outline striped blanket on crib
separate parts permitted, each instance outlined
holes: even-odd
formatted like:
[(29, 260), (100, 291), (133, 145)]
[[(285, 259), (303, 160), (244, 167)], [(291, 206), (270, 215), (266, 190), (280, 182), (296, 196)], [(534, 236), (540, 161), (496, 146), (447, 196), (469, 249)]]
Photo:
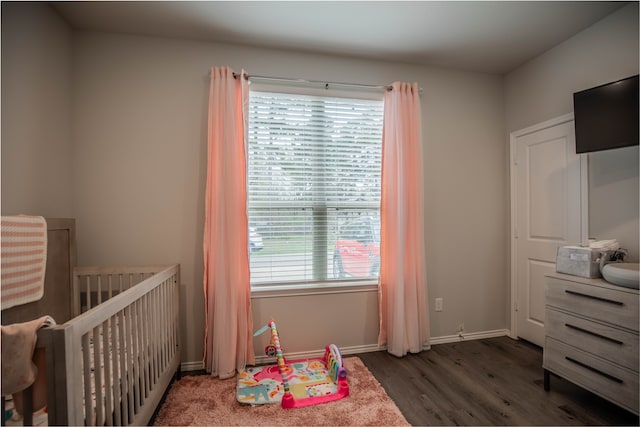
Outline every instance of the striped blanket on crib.
[(44, 283), (47, 254), (47, 226), (44, 218), (33, 216), (17, 215), (19, 216), (2, 216), (1, 221), (1, 310), (41, 299), (44, 294)]

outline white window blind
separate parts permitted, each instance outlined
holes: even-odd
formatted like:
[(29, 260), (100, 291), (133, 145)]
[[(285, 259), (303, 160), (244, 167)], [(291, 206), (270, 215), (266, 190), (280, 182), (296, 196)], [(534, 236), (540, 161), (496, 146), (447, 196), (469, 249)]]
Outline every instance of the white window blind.
[(248, 143), (248, 209), (250, 232), (250, 263), (252, 288), (262, 285), (370, 280), (379, 276), (379, 221), (383, 100), (342, 98), (252, 91), (250, 97)]

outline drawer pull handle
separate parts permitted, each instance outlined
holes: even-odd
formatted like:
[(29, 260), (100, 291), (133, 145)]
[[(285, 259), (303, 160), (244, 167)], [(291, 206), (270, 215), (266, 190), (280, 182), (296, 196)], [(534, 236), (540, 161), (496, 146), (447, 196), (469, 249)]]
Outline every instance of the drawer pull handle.
[(565, 290), (565, 293), (572, 295), (584, 297), (616, 305), (621, 306), (625, 305), (621, 302), (613, 300), (600, 297), (582, 293), (569, 290)]
[(619, 345), (623, 345), (625, 343), (616, 339), (605, 336), (577, 326), (571, 324), (565, 323), (565, 326), (572, 329), (577, 330), (584, 333), (612, 342)]
[(607, 373), (603, 372), (584, 363), (570, 357), (566, 356), (565, 355), (565, 359), (582, 367), (588, 370), (598, 374), (608, 379), (621, 384), (624, 382), (620, 379)]

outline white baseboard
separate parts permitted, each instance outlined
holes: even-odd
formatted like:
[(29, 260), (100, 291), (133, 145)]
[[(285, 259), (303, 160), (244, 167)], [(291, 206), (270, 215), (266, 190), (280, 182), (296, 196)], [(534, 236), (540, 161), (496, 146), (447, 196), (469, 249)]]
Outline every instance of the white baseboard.
[[(427, 349), (432, 345), (490, 338), (505, 336), (510, 336), (511, 331), (506, 329), (487, 331), (467, 333), (445, 336), (431, 338), (429, 346), (424, 347)], [(370, 344), (358, 346), (340, 347), (340, 351), (342, 355), (347, 355), (371, 352), (386, 350), (386, 346), (379, 346), (376, 344)], [(323, 357), (325, 349), (316, 349), (318, 350), (302, 351), (300, 352), (286, 353), (286, 357), (292, 360)], [(182, 362), (181, 367), (182, 372), (200, 370), (204, 369), (204, 365), (202, 361), (196, 361), (192, 362)], [(272, 363), (275, 358), (264, 355), (258, 355), (256, 358), (256, 364), (263, 364)]]
[(182, 362), (181, 365), (181, 371), (184, 372), (202, 370), (204, 369), (204, 362), (202, 361), (193, 361), (191, 362)]
[(509, 335), (509, 330), (505, 329), (500, 329), (500, 330), (465, 333), (431, 338), (430, 343), (431, 345), (435, 345), (449, 343), (465, 341), (491, 338)]

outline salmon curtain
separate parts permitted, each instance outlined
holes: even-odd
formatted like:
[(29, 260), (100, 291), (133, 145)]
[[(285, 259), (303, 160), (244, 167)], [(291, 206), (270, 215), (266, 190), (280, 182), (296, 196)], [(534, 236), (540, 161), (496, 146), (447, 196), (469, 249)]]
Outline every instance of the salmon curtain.
[(252, 334), (253, 326), (252, 321), (249, 266), (246, 170), (247, 166), (245, 144), (247, 108), (248, 104), (248, 85), (245, 78), (234, 78), (232, 69), (225, 67), (212, 67), (211, 72), (208, 119), (208, 145), (203, 248), (204, 254), (204, 288), (206, 320), (204, 342), (204, 364), (206, 371), (221, 378), (229, 378), (248, 364), (255, 364)]
[(394, 82), (391, 90), (385, 93), (385, 98), (382, 153), (380, 269), (379, 291), (380, 319), (379, 345), (386, 345), (389, 353), (399, 357), (420, 351), (428, 345), (429, 336), (428, 315), (426, 300), (426, 278), (424, 232), (423, 162), (421, 129), (421, 112), (419, 90), (417, 84)]

